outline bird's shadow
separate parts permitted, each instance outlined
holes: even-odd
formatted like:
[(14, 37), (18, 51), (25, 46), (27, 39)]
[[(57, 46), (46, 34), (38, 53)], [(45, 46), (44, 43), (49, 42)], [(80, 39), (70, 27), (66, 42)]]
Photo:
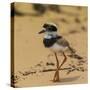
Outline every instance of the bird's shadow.
[[(62, 78), (61, 78), (59, 82), (56, 83), (58, 83), (69, 82), (75, 81), (81, 77), (79, 76), (74, 76), (74, 77)], [(54, 81), (53, 80), (53, 82), (54, 82)]]

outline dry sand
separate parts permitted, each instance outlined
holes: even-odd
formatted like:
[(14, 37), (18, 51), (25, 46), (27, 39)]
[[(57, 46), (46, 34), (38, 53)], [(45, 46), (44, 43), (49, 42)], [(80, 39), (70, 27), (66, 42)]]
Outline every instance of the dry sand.
[[(36, 86), (49, 85), (58, 85), (65, 84), (63, 85), (70, 84), (74, 84), (87, 83), (87, 71), (82, 72), (80, 71), (76, 71), (72, 72), (69, 74), (65, 73), (68, 71), (62, 70), (60, 72), (60, 76), (61, 82), (56, 83), (52, 82), (52, 81), (55, 71), (39, 73), (37, 72), (36, 74), (24, 76), (23, 75), (19, 73), (19, 71), (22, 72), (27, 71), (32, 68), (34, 68), (34, 66), (42, 61), (43, 63), (50, 62), (56, 63), (54, 55), (49, 58), (47, 58), (48, 54), (52, 53), (49, 49), (45, 48), (42, 42), (43, 36), (44, 35), (39, 35), (38, 32), (42, 29), (42, 25), (47, 22), (53, 22), (57, 24), (58, 26), (58, 34), (63, 36), (64, 38), (68, 40), (71, 45), (77, 52), (80, 55), (85, 59), (82, 59), (87, 61), (87, 7), (82, 7), (81, 11), (76, 8), (78, 7), (62, 6), (61, 5), (61, 9), (65, 12), (73, 13), (74, 14), (78, 14), (78, 17), (74, 15), (69, 15), (66, 13), (60, 13), (58, 14), (53, 12), (49, 10), (47, 10), (45, 14), (41, 16), (32, 16), (28, 15), (24, 16), (14, 16), (15, 18), (15, 23), (14, 21), (15, 26), (14, 30), (15, 40), (14, 39), (15, 45), (14, 44), (15, 54), (14, 62), (15, 66), (14, 68), (15, 70), (15, 75), (19, 76), (19, 78), (15, 84), (16, 87)], [(72, 62), (74, 62), (75, 65), (78, 61), (79, 60), (68, 57), (67, 61), (62, 67), (62, 68), (66, 68)], [(28, 8), (27, 7), (30, 7), (28, 4), (24, 4), (28, 6), (26, 7), (24, 5), (23, 7), (23, 3), (18, 10), (25, 12), (29, 12)], [(61, 63), (63, 56), (59, 55), (58, 55), (58, 57)], [(85, 62), (83, 66), (85, 68), (87, 68), (87, 64)], [(74, 21), (76, 20), (75, 18), (81, 19), (80, 20), (80, 22)], [(50, 66), (52, 67), (47, 67), (47, 69), (50, 68), (55, 68), (55, 66)], [(63, 18), (68, 22), (65, 22), (61, 19)], [(37, 70), (39, 69), (41, 68), (37, 68)], [(83, 27), (84, 25), (85, 29)], [(24, 10), (25, 7), (26, 9)]]

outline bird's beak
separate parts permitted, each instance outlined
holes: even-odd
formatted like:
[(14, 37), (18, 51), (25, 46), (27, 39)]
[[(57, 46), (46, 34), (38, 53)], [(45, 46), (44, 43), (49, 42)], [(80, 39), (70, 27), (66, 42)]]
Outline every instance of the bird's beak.
[(43, 30), (38, 33), (39, 34), (41, 34), (45, 32), (44, 28)]

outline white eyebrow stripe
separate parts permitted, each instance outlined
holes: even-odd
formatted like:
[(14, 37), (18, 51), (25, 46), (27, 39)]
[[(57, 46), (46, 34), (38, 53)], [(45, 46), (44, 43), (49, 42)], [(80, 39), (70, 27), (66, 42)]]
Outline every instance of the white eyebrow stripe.
[(55, 23), (49, 22), (46, 24), (54, 25), (56, 28), (57, 26)]

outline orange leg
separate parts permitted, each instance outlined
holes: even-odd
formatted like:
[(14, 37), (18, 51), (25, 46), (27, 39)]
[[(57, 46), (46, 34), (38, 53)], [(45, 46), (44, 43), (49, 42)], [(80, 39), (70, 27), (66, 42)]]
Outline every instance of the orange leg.
[(57, 72), (53, 80), (54, 81), (59, 81), (60, 77), (59, 79), (59, 69), (58, 71), (59, 66), (59, 62), (56, 52), (55, 54), (57, 65), (57, 71), (56, 69)]
[(59, 71), (59, 70), (66, 61), (67, 59), (66, 55), (65, 55), (63, 51), (64, 60), (63, 61), (56, 71), (54, 77), (54, 81), (56, 77), (56, 76)]

